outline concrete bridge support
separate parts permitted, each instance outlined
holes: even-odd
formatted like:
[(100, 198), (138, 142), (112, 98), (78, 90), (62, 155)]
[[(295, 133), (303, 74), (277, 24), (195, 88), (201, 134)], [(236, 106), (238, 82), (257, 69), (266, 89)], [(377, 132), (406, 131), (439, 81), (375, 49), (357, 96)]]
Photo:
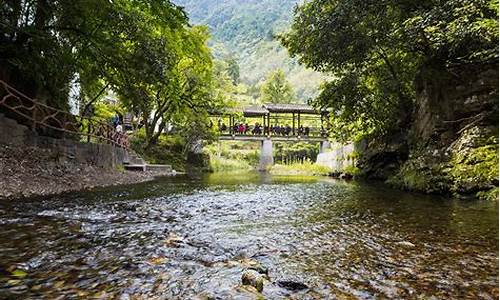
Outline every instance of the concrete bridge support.
[(322, 141), (320, 144), (320, 150), (319, 152), (320, 154), (328, 152), (331, 148), (331, 145), (329, 141)]
[(268, 139), (264, 139), (261, 143), (261, 151), (260, 156), (259, 171), (265, 171), (274, 164), (273, 151), (273, 147), (272, 140)]

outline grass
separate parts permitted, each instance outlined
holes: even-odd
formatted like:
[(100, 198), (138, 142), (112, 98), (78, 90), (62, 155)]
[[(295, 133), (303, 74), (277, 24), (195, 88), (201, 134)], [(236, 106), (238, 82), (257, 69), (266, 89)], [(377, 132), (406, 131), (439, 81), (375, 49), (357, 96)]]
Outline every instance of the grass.
[(254, 169), (247, 161), (243, 160), (239, 160), (231, 158), (220, 157), (211, 155), (210, 160), (210, 167), (213, 172), (221, 172), (244, 171), (248, 171)]
[(306, 161), (302, 163), (296, 163), (284, 165), (282, 164), (276, 164), (270, 169), (270, 173), (274, 175), (289, 175), (312, 176), (327, 176), (331, 171), (329, 168), (322, 166), (316, 164), (310, 161)]

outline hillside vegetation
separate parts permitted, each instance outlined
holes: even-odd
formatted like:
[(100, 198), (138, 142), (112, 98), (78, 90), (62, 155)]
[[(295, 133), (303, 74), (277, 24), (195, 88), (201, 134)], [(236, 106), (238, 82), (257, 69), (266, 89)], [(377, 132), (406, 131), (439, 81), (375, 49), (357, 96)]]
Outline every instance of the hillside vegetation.
[(210, 29), (212, 36), (211, 46), (216, 57), (221, 59), (233, 56), (238, 62), (240, 69), (241, 79), (245, 84), (259, 86), (270, 72), (281, 69), (285, 72), (287, 78), (293, 86), (297, 94), (298, 99), (303, 102), (317, 95), (318, 86), (326, 76), (300, 66), (295, 59), (290, 58), (286, 49), (275, 39), (275, 35), (288, 29), (295, 5), (303, 1), (293, 0), (258, 0), (254, 1), (234, 0), (176, 0), (175, 3), (184, 7), (189, 16), (192, 23), (207, 25)]

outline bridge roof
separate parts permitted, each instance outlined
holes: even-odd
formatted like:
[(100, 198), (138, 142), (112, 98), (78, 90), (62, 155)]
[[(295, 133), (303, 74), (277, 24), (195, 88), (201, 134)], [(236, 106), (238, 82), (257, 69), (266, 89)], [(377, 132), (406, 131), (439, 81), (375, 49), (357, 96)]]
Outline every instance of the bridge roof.
[(262, 106), (248, 106), (243, 108), (243, 113), (245, 117), (260, 116), (264, 116), (268, 114), (269, 112), (267, 109)]
[[(212, 112), (213, 115), (226, 114), (234, 114), (242, 112), (245, 117), (257, 117), (264, 116), (270, 113), (279, 113), (283, 114), (290, 113), (313, 114), (320, 114), (318, 110), (309, 105), (305, 104), (278, 104), (268, 103), (270, 104), (265, 104), (249, 106), (238, 108), (228, 108), (224, 109), (224, 112)], [(326, 110), (322, 110), (321, 113), (326, 112)]]
[(265, 107), (269, 112), (276, 113), (295, 113), (314, 114), (318, 114), (318, 113), (312, 106), (305, 104), (293, 104), (289, 103), (291, 104), (264, 104), (263, 107)]

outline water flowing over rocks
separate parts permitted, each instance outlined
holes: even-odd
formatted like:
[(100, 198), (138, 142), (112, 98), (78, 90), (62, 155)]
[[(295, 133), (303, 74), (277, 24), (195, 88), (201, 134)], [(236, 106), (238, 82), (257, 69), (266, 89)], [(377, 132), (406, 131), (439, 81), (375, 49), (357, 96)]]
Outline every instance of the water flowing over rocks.
[[(498, 207), (486, 201), (473, 203), (404, 193), (381, 187), (327, 179), (306, 179), (247, 174), (242, 180), (227, 182), (225, 177), (215, 174), (200, 178), (178, 177), (158, 179), (150, 183), (49, 197), (0, 201), (0, 298), (46, 299), (67, 298), (169, 299), (267, 299), (392, 298), (487, 299), (496, 298), (498, 291)], [(243, 285), (243, 274), (251, 274), (256, 280), (244, 276), (249, 285)], [(413, 247), (400, 242), (412, 242)]]

